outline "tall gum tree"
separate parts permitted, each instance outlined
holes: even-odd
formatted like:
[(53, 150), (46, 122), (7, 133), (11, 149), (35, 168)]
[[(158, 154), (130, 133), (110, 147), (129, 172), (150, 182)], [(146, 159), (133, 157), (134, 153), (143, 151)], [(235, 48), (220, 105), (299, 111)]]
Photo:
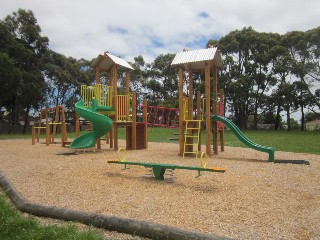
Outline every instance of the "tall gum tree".
[(32, 11), (20, 9), (7, 17), (1, 22), (6, 26), (13, 41), (7, 52), (6, 52), (14, 64), (15, 68), (19, 69), (20, 75), (18, 80), (17, 78), (11, 89), (14, 93), (8, 101), (8, 103), (5, 107), (10, 113), (13, 126), (12, 131), (16, 133), (16, 128), (18, 121), (22, 116), (25, 123), (23, 131), (25, 133), (28, 120), (29, 111), (33, 108), (37, 108), (40, 102), (44, 100), (47, 86), (43, 74), (42, 74), (44, 65), (43, 62), (43, 57), (48, 48), (48, 38), (41, 36), (41, 29)]

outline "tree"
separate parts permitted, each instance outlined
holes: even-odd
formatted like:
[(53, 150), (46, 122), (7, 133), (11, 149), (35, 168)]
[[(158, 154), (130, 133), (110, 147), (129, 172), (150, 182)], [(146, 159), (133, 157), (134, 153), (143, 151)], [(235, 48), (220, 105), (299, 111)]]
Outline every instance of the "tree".
[(280, 114), (283, 109), (284, 103), (283, 90), (283, 85), (287, 83), (287, 78), (290, 74), (291, 73), (291, 69), (292, 59), (287, 48), (282, 44), (281, 40), (274, 46), (273, 46), (270, 52), (272, 60), (271, 62), (272, 64), (272, 70), (273, 74), (277, 80), (277, 84), (275, 90), (274, 88), (273, 93), (270, 98), (274, 100), (271, 103), (275, 105), (276, 111), (276, 113), (275, 130), (279, 130), (281, 123), (281, 118)]
[(248, 82), (251, 80), (247, 77), (245, 65), (247, 65), (249, 52), (245, 45), (248, 43), (244, 43), (242, 36), (247, 35), (244, 33), (253, 31), (253, 28), (248, 29), (246, 28), (241, 31), (238, 30), (231, 32), (224, 37), (220, 39), (218, 46), (221, 51), (225, 57), (224, 60), (224, 68), (222, 72), (222, 77), (224, 78), (225, 86), (225, 95), (231, 107), (230, 108), (234, 115), (236, 124), (241, 128), (245, 128), (246, 126), (248, 115), (248, 105), (249, 87)]
[[(12, 82), (11, 89), (3, 89), (13, 93), (6, 101), (5, 107), (10, 114), (14, 132), (15, 133), (19, 118), (23, 113), (26, 128), (28, 121), (28, 117), (29, 111), (33, 108), (37, 108), (40, 102), (44, 100), (47, 86), (43, 75), (42, 74), (44, 64), (43, 63), (43, 59), (48, 47), (48, 37), (41, 37), (41, 29), (32, 11), (19, 10), (8, 16), (1, 23), (8, 30), (4, 32), (10, 35), (6, 37), (12, 40), (10, 47), (1, 47), (2, 51), (2, 55), (6, 53), (15, 69), (19, 71), (19, 77)], [(23, 132), (25, 132), (25, 127)]]
[(320, 103), (319, 94), (318, 94), (320, 90), (319, 86), (320, 80), (320, 27), (317, 27), (317, 28), (309, 30), (310, 31), (305, 32), (305, 38), (307, 39), (308, 49), (310, 53), (310, 61), (308, 62), (306, 76), (305, 81), (309, 82), (307, 83), (308, 88), (306, 90), (313, 104), (313, 106), (311, 104), (311, 107), (312, 111), (316, 111), (312, 109), (315, 105), (319, 111), (320, 107)]
[(72, 109), (75, 103), (79, 98), (80, 92), (80, 88), (81, 84), (89, 84), (90, 80), (94, 79), (94, 74), (90, 67), (90, 62), (83, 59), (79, 60), (79, 61), (75, 59), (70, 57), (68, 58), (61, 54), (55, 52), (51, 50), (48, 50), (46, 58), (46, 64), (44, 73), (46, 77), (49, 88), (47, 94), (46, 103), (46, 107), (54, 107), (58, 105), (63, 105), (67, 108)]
[(17, 80), (21, 77), (21, 73), (19, 69), (15, 64), (15, 63), (9, 54), (12, 48), (12, 44), (15, 40), (11, 35), (6, 25), (2, 22), (0, 22), (0, 86), (1, 84), (0, 93), (1, 96), (0, 101), (0, 108), (7, 106), (10, 102), (15, 93), (14, 89), (17, 84)]
[(270, 52), (279, 37), (277, 34), (265, 33), (258, 33), (250, 27), (240, 30), (232, 31), (224, 37), (220, 39), (218, 46), (222, 52), (226, 56), (224, 59), (224, 69), (222, 73), (225, 84), (225, 88), (226, 96), (230, 102), (235, 118), (236, 124), (241, 128), (246, 128), (249, 114), (254, 114), (255, 127), (257, 127), (258, 117), (258, 110), (262, 108), (262, 101), (266, 92), (276, 83), (269, 66), (271, 59)]
[(151, 63), (149, 71), (148, 70), (147, 75), (150, 80), (145, 82), (144, 86), (149, 90), (145, 96), (153, 102), (151, 103), (156, 105), (161, 104), (168, 107), (176, 107), (178, 88), (177, 68), (171, 66), (171, 63), (174, 57), (174, 54), (167, 54), (165, 55), (161, 54), (155, 59), (153, 63)]
[(144, 91), (143, 86), (145, 86), (146, 85), (147, 73), (148, 66), (141, 55), (138, 56), (134, 58), (134, 62), (129, 64), (135, 69), (130, 73), (130, 91), (135, 91), (139, 97), (143, 94)]
[(315, 93), (312, 89), (314, 81), (319, 81), (319, 62), (320, 58), (319, 57), (320, 53), (319, 49), (320, 33), (320, 27), (306, 32), (296, 31), (289, 32), (283, 36), (283, 41), (285, 45), (288, 49), (292, 59), (291, 72), (297, 79), (301, 83), (296, 85), (296, 89), (298, 90), (300, 97), (300, 108), (302, 117), (301, 120), (301, 130), (304, 130), (304, 109), (310, 102), (320, 107), (320, 102), (318, 102)]
[[(255, 126), (261, 113), (265, 111), (270, 112), (270, 109), (265, 100), (272, 90), (271, 98), (267, 101), (276, 109), (276, 118), (275, 129), (279, 129), (281, 121), (280, 116), (281, 111), (286, 111), (288, 125), (290, 130), (290, 111), (296, 111), (299, 107), (302, 117), (301, 119), (303, 127), (304, 119), (304, 112), (306, 107), (313, 108), (316, 106), (320, 109), (320, 89), (318, 88), (320, 79), (320, 52), (319, 48), (320, 44), (320, 27), (306, 32), (294, 31), (281, 36), (273, 33), (258, 33), (250, 27), (237, 30), (231, 32), (219, 40), (218, 45), (224, 56), (224, 68), (220, 79), (223, 79), (226, 98), (234, 115), (235, 122), (241, 128), (245, 128), (249, 115), (253, 115)], [(210, 40), (207, 45), (216, 45), (216, 41)]]
[(255, 43), (252, 49), (252, 58), (253, 63), (252, 72), (254, 83), (250, 96), (254, 101), (253, 105), (254, 125), (254, 129), (257, 129), (258, 118), (259, 114), (258, 110), (263, 108), (264, 101), (266, 92), (267, 92), (276, 84), (276, 80), (273, 76), (272, 68), (271, 70), (270, 65), (272, 58), (272, 48), (277, 42), (280, 36), (278, 34), (266, 33), (258, 33), (254, 39)]

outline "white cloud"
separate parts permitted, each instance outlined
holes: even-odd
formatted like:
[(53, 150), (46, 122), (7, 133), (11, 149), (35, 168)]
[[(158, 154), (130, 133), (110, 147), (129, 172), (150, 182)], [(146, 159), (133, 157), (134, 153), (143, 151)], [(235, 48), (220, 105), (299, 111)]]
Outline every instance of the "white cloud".
[(206, 0), (137, 0), (133, 1), (127, 0), (110, 1), (90, 0), (27, 0), (0, 0), (1, 5), (0, 14), (1, 19), (20, 8), (32, 10), (45, 36), (49, 37), (50, 47), (54, 50), (67, 56), (90, 59), (107, 50), (113, 54), (119, 55), (129, 61), (133, 61), (133, 57), (142, 55), (148, 63), (160, 54), (180, 52), (186, 46), (193, 49), (205, 47), (207, 41), (216, 36), (222, 36), (233, 30), (251, 26), (258, 31), (274, 32), (283, 33), (294, 30), (300, 30), (304, 31), (319, 26), (320, 18), (318, 11), (320, 7), (320, 1), (316, 0), (286, 0), (282, 1), (276, 0), (261, 1), (257, 0), (226, 0), (222, 1)]

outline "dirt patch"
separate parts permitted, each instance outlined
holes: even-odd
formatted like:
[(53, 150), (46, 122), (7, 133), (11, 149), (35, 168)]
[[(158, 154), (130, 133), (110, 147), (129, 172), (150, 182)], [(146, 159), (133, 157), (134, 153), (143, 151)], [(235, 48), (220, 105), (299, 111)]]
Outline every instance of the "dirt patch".
[[(212, 167), (222, 167), (228, 170), (224, 173), (204, 173), (201, 177), (197, 177), (197, 171), (175, 170), (174, 182), (169, 175), (165, 181), (157, 181), (146, 176), (145, 167), (132, 166), (124, 171), (122, 165), (108, 164), (108, 160), (117, 159), (117, 151), (110, 149), (103, 143), (101, 151), (74, 154), (74, 150), (60, 147), (59, 143), (48, 147), (43, 144), (31, 145), (31, 140), (2, 140), (0, 150), (0, 168), (23, 197), (30, 202), (76, 210), (98, 213), (153, 222), (195, 231), (205, 232), (238, 239), (315, 239), (320, 236), (320, 174), (320, 155), (275, 152), (276, 159), (300, 160), (308, 160), (311, 165), (289, 164), (274, 164), (267, 161), (267, 154), (246, 148), (226, 147), (224, 152), (210, 158), (208, 165)], [(178, 144), (150, 143), (148, 150), (127, 151), (127, 161), (156, 162), (196, 166), (200, 163), (194, 158), (182, 158), (178, 156)], [(125, 146), (125, 142), (119, 141), (119, 147)]]

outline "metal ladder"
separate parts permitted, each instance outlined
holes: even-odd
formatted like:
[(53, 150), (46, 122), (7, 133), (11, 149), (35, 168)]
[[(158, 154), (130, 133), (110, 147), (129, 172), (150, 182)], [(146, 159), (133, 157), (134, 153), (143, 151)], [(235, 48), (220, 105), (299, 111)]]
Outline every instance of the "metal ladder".
[[(196, 159), (198, 156), (198, 148), (200, 137), (201, 124), (201, 120), (185, 120), (186, 127), (185, 130), (184, 142), (183, 157), (184, 159), (185, 154), (196, 154)], [(195, 150), (194, 148), (193, 151), (186, 151), (186, 147), (189, 146), (195, 146)], [(191, 139), (193, 140), (189, 141), (193, 143), (188, 143), (187, 139)], [(194, 132), (196, 133), (194, 136)]]

